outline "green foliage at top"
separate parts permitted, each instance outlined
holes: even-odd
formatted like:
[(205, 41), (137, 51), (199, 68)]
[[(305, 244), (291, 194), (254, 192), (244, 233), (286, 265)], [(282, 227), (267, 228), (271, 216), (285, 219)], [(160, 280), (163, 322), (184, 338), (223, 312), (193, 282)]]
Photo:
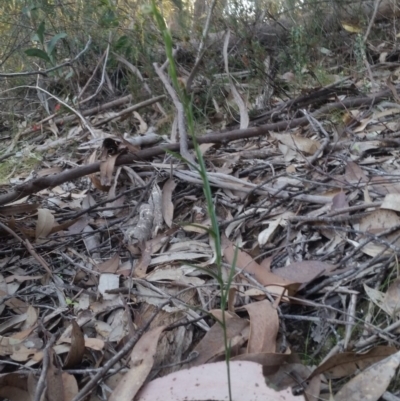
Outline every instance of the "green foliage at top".
[(39, 42), (42, 48), (32, 48), (25, 50), (25, 54), (30, 57), (37, 57), (47, 62), (52, 64), (54, 67), (56, 60), (56, 46), (60, 39), (64, 38), (68, 35), (64, 32), (58, 33), (51, 38), (47, 44), (45, 41), (45, 23), (43, 20), (39, 25), (39, 26), (35, 34), (31, 40), (35, 42)]

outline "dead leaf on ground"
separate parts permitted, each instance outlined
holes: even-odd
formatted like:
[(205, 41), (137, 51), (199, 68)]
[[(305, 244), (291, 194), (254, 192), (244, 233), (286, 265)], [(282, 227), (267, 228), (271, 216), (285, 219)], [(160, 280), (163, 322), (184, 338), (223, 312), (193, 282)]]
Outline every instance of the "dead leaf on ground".
[(55, 365), (54, 360), (55, 353), (54, 353), (53, 349), (49, 349), (49, 361), (48, 368), (46, 376), (46, 392), (48, 401), (66, 401), (64, 393), (64, 386), (61, 369)]
[(319, 142), (302, 136), (298, 136), (294, 134), (283, 134), (273, 134), (272, 136), (280, 142), (295, 151), (298, 152), (298, 151), (303, 152), (308, 155), (313, 155), (321, 146)]
[(245, 252), (240, 250), (241, 249), (236, 250), (236, 248), (228, 239), (224, 238), (223, 241), (224, 250), (223, 252), (226, 260), (231, 266), (235, 259), (235, 252), (237, 256), (236, 259), (236, 268), (242, 269), (246, 272), (255, 276), (256, 280), (261, 284), (265, 286), (268, 285), (281, 285), (282, 287), (286, 287), (296, 282), (288, 280), (268, 271), (267, 269), (263, 267), (253, 260), (253, 258)]
[(386, 194), (386, 195), (381, 206), (381, 209), (387, 209), (392, 210), (398, 212), (400, 212), (400, 194), (396, 193), (392, 194), (391, 192), (390, 194)]
[(27, 380), (27, 376), (21, 374), (13, 373), (0, 374), (0, 397), (7, 399), (11, 401), (31, 401), (31, 397), (28, 391)]
[(74, 319), (71, 324), (72, 324), (71, 341), (71, 346), (64, 364), (64, 368), (69, 369), (81, 363), (84, 354), (85, 348), (85, 341), (84, 336), (81, 329)]
[[(217, 321), (206, 334), (196, 347), (195, 346), (194, 351), (198, 352), (198, 357), (192, 362), (190, 366), (198, 366), (208, 362), (214, 358), (223, 355), (225, 352), (223, 332), (222, 326)], [(249, 332), (249, 323), (246, 319), (242, 319), (235, 316), (232, 316), (226, 313), (226, 325), (228, 340), (230, 343), (232, 348), (243, 345), (248, 338)]]
[(305, 383), (307, 378), (311, 372), (310, 368), (306, 366), (301, 363), (291, 363), (287, 364), (282, 364), (277, 372), (271, 375), (267, 375), (267, 384), (270, 384), (274, 389), (281, 390), (299, 385), (299, 383)]
[(300, 363), (300, 359), (297, 355), (288, 353), (283, 354), (275, 353), (260, 353), (252, 354), (245, 353), (238, 355), (231, 358), (232, 361), (245, 361), (254, 362), (263, 366), (263, 372), (265, 376), (271, 375), (277, 372), (283, 364)]
[(334, 355), (314, 370), (308, 379), (310, 379), (322, 373), (329, 378), (339, 378), (348, 376), (353, 374), (360, 369), (364, 369), (382, 359), (395, 353), (396, 349), (395, 347), (379, 346), (365, 353), (360, 353), (350, 352)]
[(131, 368), (123, 377), (110, 396), (109, 401), (129, 401), (133, 399), (145, 381), (152, 368), (154, 363), (154, 359), (157, 349), (157, 345), (161, 334), (165, 328), (165, 326), (159, 326), (145, 333), (139, 340), (132, 351), (130, 359)]
[(62, 372), (62, 379), (64, 394), (64, 400), (67, 401), (72, 401), (78, 393), (79, 391), (78, 385), (75, 376), (66, 372)]
[(360, 400), (377, 401), (387, 389), (400, 363), (400, 352), (398, 352), (374, 364), (360, 373), (343, 386), (334, 397), (334, 401), (356, 401)]
[(360, 167), (360, 166), (353, 162), (348, 162), (346, 166), (345, 174), (344, 175), (344, 179), (350, 184), (358, 184), (362, 182), (367, 182), (368, 178), (364, 172)]
[(110, 187), (113, 181), (113, 174), (116, 160), (120, 154), (116, 154), (108, 157), (107, 158), (106, 160), (101, 162), (100, 167), (100, 182), (103, 187)]
[(113, 257), (112, 258), (101, 263), (96, 265), (94, 270), (95, 270), (101, 273), (115, 273), (118, 269), (120, 261), (119, 253), (115, 253)]
[[(137, 397), (137, 401), (192, 401), (221, 400), (228, 399), (228, 387), (226, 367), (226, 362), (217, 362), (179, 371), (153, 381), (144, 386)], [(230, 362), (230, 369), (232, 397), (234, 400), (247, 401), (261, 400), (266, 401), (304, 401), (304, 396), (294, 396), (289, 389), (278, 392), (266, 386), (264, 377), (262, 373), (262, 366), (252, 362), (237, 361), (235, 362)]]
[(120, 283), (119, 275), (115, 274), (108, 273), (104, 273), (100, 275), (99, 281), (98, 290), (103, 297), (104, 300), (113, 300), (117, 298), (118, 298), (118, 294), (110, 294), (106, 291), (118, 288), (119, 288), (119, 281)]
[(52, 230), (55, 221), (54, 216), (49, 209), (40, 209), (39, 207), (38, 212), (38, 218), (36, 226), (36, 239), (41, 238), (46, 238), (48, 235)]
[(316, 279), (317, 278), (333, 271), (336, 269), (336, 266), (326, 262), (315, 260), (306, 260), (308, 261), (294, 262), (287, 266), (280, 268), (275, 269), (273, 273), (276, 275), (288, 280), (303, 284), (300, 288)]
[(166, 181), (166, 182), (163, 187), (162, 194), (162, 212), (164, 220), (168, 227), (172, 227), (173, 216), (174, 212), (174, 206), (172, 200), (172, 194), (176, 186), (176, 185), (175, 181), (171, 178)]
[(395, 279), (390, 285), (386, 293), (380, 291), (369, 287), (364, 283), (364, 288), (366, 293), (371, 300), (380, 308), (391, 317), (397, 317), (400, 313), (400, 279)]
[(389, 287), (385, 294), (383, 302), (385, 306), (385, 309), (389, 311), (389, 315), (392, 317), (398, 316), (400, 312), (400, 278), (398, 278), (392, 282)]
[(276, 308), (275, 309), (269, 300), (264, 300), (260, 302), (255, 302), (245, 305), (245, 309), (248, 311), (250, 318), (250, 333), (247, 350), (248, 354), (263, 352), (268, 353), (272, 353), (276, 351), (276, 340), (279, 328), (279, 320)]

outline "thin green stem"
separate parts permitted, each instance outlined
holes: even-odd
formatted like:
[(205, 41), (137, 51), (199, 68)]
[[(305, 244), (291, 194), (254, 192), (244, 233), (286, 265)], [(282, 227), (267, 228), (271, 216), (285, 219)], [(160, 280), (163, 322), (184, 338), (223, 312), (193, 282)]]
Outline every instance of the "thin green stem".
[(173, 56), (173, 44), (171, 35), (157, 6), (155, 0), (152, 0), (152, 13), (163, 36), (167, 57), (169, 64), (169, 74), (175, 90), (184, 108), (189, 135), (191, 136), (198, 162), (198, 169), (194, 166), (198, 171), (203, 182), (203, 191), (206, 199), (207, 209), (211, 222), (211, 227), (209, 231), (215, 246), (216, 256), (215, 264), (217, 269), (216, 279), (220, 287), (221, 295), (221, 306), (222, 320), (216, 319), (223, 329), (223, 337), (225, 352), (225, 359), (227, 367), (227, 373), (229, 400), (232, 400), (230, 365), (231, 344), (228, 338), (226, 315), (226, 311), (229, 294), (229, 289), (232, 283), (235, 271), (236, 255), (226, 283), (224, 279), (222, 260), (222, 249), (219, 225), (213, 200), (210, 183), (208, 179), (206, 165), (196, 139), (194, 125), (194, 118), (191, 99), (187, 94), (185, 90), (181, 88), (178, 82), (178, 76), (175, 63)]

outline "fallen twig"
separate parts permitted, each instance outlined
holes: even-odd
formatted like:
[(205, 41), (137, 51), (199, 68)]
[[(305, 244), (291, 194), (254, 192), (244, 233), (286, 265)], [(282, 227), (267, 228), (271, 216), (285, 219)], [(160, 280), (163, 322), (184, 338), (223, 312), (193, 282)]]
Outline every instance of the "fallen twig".
[(40, 71), (27, 72), (13, 73), (0, 73), (0, 77), (4, 77), (11, 78), (23, 76), (38, 75), (47, 76), (48, 73), (56, 70), (66, 66), (70, 66), (71, 65), (81, 57), (88, 49), (90, 45), (92, 40), (90, 36), (89, 35), (89, 39), (85, 46), (85, 47), (75, 58), (64, 63), (50, 68), (46, 70)]
[[(9, 193), (0, 196), (0, 205), (4, 205), (11, 202), (49, 187), (54, 187), (70, 180), (76, 179), (99, 171), (100, 167), (100, 161), (89, 165), (65, 171), (57, 175), (37, 178), (29, 181), (16, 187)], [(238, 129), (221, 133), (214, 133), (202, 136), (196, 139), (199, 144), (208, 143), (220, 143), (225, 144), (231, 141), (250, 138), (264, 135), (271, 131), (279, 132), (288, 130), (288, 129), (304, 125), (308, 123), (307, 117), (302, 117), (288, 121), (284, 121), (262, 125), (245, 129)], [(349, 107), (371, 106), (386, 97), (391, 97), (391, 90), (385, 90), (372, 97), (353, 98), (340, 102), (330, 104), (311, 114), (315, 118), (336, 109), (343, 109)], [(120, 156), (116, 161), (116, 166), (130, 164), (139, 160), (145, 160), (165, 153), (167, 150), (178, 151), (180, 147), (178, 143), (162, 146), (142, 150), (134, 154), (125, 154)], [(187, 147), (191, 148), (193, 145), (190, 140)]]

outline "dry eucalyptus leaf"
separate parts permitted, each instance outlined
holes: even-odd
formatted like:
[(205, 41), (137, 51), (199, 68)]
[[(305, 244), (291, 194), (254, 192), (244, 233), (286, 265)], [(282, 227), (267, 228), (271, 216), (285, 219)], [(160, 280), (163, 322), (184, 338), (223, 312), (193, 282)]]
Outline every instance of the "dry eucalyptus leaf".
[(250, 335), (248, 343), (247, 351), (249, 354), (263, 352), (267, 353), (276, 351), (276, 340), (279, 328), (279, 320), (276, 308), (275, 309), (269, 300), (264, 300), (259, 302), (255, 302), (245, 305), (245, 307), (250, 316)]
[(392, 194), (391, 192), (390, 194), (386, 194), (386, 195), (381, 206), (382, 209), (387, 209), (392, 210), (398, 212), (400, 212), (400, 194), (396, 193)]
[[(137, 401), (193, 401), (224, 400), (229, 399), (226, 366), (226, 362), (217, 362), (179, 371), (155, 380), (145, 385), (137, 397)], [(262, 371), (262, 365), (253, 362), (237, 361), (231, 361), (230, 366), (231, 388), (233, 400), (247, 401), (254, 401), (258, 400), (269, 401), (304, 401), (304, 396), (294, 396), (289, 388), (279, 392), (267, 387)]]
[[(223, 355), (225, 351), (223, 331), (221, 326), (219, 323), (215, 323), (193, 350), (198, 352), (198, 357), (192, 362), (190, 366), (198, 366), (210, 361), (215, 357)], [(228, 339), (232, 347), (239, 345), (243, 345), (245, 341), (247, 341), (249, 333), (249, 322), (245, 319), (240, 318), (226, 314), (226, 326)]]
[(308, 155), (313, 155), (321, 146), (319, 142), (305, 137), (292, 134), (272, 134), (277, 140), (291, 149), (296, 152), (302, 152)]
[(74, 319), (71, 324), (72, 324), (71, 341), (71, 347), (69, 351), (66, 359), (64, 363), (64, 368), (68, 369), (73, 367), (81, 363), (84, 354), (85, 348), (85, 341), (84, 336), (81, 329)]
[(115, 273), (118, 269), (120, 261), (119, 253), (115, 253), (113, 257), (110, 259), (96, 265), (94, 270), (95, 270), (101, 273)]
[(154, 363), (154, 359), (157, 349), (157, 345), (161, 334), (166, 326), (159, 326), (145, 333), (139, 340), (132, 351), (130, 361), (131, 368), (123, 377), (114, 390), (109, 398), (109, 401), (131, 401), (135, 396), (145, 381), (152, 368)]
[(51, 231), (53, 227), (54, 223), (55, 220), (53, 215), (50, 210), (46, 209), (38, 209), (38, 218), (36, 226), (36, 239), (41, 238), (46, 238), (47, 236)]
[(389, 287), (384, 297), (383, 303), (385, 306), (385, 310), (389, 311), (389, 315), (392, 317), (398, 316), (400, 313), (400, 279), (398, 278), (392, 282)]
[(171, 178), (166, 181), (166, 182), (163, 187), (162, 194), (162, 211), (164, 220), (167, 225), (167, 226), (171, 228), (173, 219), (174, 207), (173, 203), (172, 202), (172, 194), (176, 186), (176, 185), (175, 181)]
[(13, 373), (0, 374), (0, 397), (7, 399), (10, 401), (31, 401), (31, 397), (28, 391), (27, 375), (21, 375), (23, 374)]
[(387, 389), (400, 363), (400, 352), (398, 352), (376, 363), (360, 373), (355, 377), (343, 386), (341, 390), (334, 396), (334, 401), (357, 401), (362, 400), (377, 401)]
[(373, 364), (395, 353), (396, 347), (378, 346), (365, 353), (360, 353), (348, 352), (334, 355), (314, 370), (308, 379), (310, 379), (322, 373), (329, 378), (339, 378), (348, 376), (353, 374), (360, 369), (364, 369)]
[(49, 363), (47, 372), (46, 377), (46, 392), (48, 401), (66, 401), (64, 391), (64, 384), (61, 369), (55, 365), (54, 360), (55, 353), (52, 348), (49, 351), (48, 359), (49, 357)]

